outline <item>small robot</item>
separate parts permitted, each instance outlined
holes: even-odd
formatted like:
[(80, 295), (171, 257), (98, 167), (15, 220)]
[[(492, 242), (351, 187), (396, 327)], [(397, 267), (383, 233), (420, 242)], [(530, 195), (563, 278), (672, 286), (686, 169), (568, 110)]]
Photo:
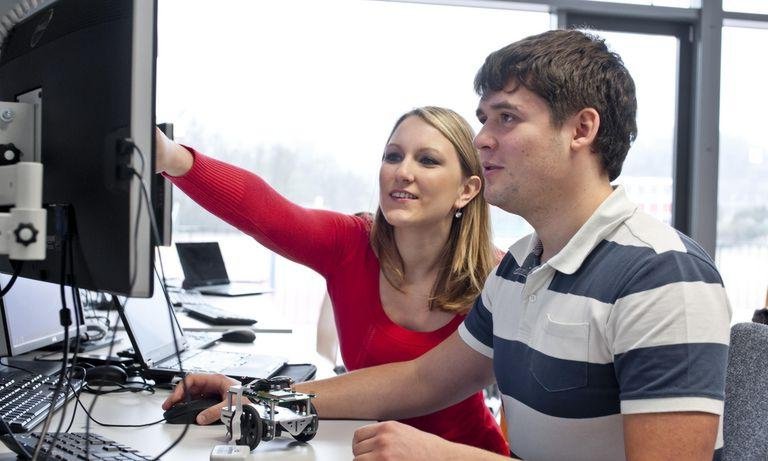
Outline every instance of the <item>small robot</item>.
[(226, 426), (228, 439), (238, 445), (246, 445), (252, 450), (256, 448), (262, 440), (269, 441), (285, 432), (289, 433), (296, 441), (307, 442), (315, 437), (319, 420), (311, 400), (316, 395), (294, 392), (292, 379), (283, 375), (268, 379), (257, 379), (245, 386), (239, 385), (230, 387), (227, 398), (227, 406), (222, 409), (221, 420)]

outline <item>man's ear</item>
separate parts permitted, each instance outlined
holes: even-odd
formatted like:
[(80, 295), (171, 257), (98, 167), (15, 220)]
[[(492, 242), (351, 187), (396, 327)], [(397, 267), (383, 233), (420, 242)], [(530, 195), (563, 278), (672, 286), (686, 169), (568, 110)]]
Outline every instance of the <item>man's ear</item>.
[(455, 203), (455, 208), (458, 209), (462, 208), (476, 196), (477, 196), (481, 189), (482, 183), (481, 179), (478, 176), (474, 175), (464, 180), (464, 181), (459, 191), (459, 196)]
[(573, 127), (573, 137), (571, 141), (571, 147), (575, 150), (579, 150), (587, 148), (592, 152), (592, 146), (595, 140), (600, 124), (600, 114), (593, 108), (588, 107), (581, 110), (572, 117)]

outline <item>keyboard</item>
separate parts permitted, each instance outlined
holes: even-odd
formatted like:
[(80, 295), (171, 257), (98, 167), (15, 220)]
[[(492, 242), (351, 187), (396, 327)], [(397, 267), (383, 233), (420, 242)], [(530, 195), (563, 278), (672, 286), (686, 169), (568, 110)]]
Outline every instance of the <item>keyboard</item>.
[[(27, 432), (45, 419), (50, 408), (51, 400), (59, 374), (49, 376), (31, 373), (19, 370), (11, 370), (0, 373), (0, 416), (10, 427), (13, 432)], [(65, 385), (61, 390), (55, 404), (54, 409), (61, 407), (65, 401), (65, 391), (68, 398), (73, 396), (72, 390)], [(70, 379), (73, 388), (78, 391), (82, 386), (82, 380), (76, 379)]]
[(205, 298), (201, 293), (192, 291), (182, 291), (168, 290), (168, 294), (170, 299), (173, 306), (184, 306), (200, 304), (205, 304)]
[(223, 309), (207, 304), (191, 304), (189, 305), (184, 305), (184, 310), (189, 316), (210, 324), (217, 325), (251, 325), (257, 322), (254, 318), (240, 316)]
[[(93, 433), (60, 433), (53, 448), (49, 449), (50, 445), (54, 438), (52, 434), (46, 434), (44, 440), (45, 444), (41, 450), (40, 460), (64, 460), (69, 461), (96, 460), (127, 461), (152, 460), (153, 457), (141, 454), (136, 450), (107, 438)], [(14, 436), (18, 443), (25, 448), (30, 455), (34, 452), (35, 448), (41, 437), (40, 433), (27, 433)], [(11, 435), (7, 434), (0, 438), (5, 445), (19, 455), (23, 454), (16, 444), (10, 439)], [(47, 448), (47, 452), (43, 453)]]
[[(234, 368), (244, 366), (254, 358), (250, 355), (237, 352), (223, 351), (213, 351), (202, 349), (191, 354), (187, 354), (182, 357), (182, 364), (184, 371), (189, 372), (208, 373), (215, 372), (219, 372), (228, 368)], [(165, 368), (180, 369), (177, 357), (173, 357), (166, 362), (160, 364)]]
[(184, 337), (187, 341), (187, 349), (192, 350), (203, 349), (211, 345), (221, 339), (221, 332), (195, 331), (184, 331)]

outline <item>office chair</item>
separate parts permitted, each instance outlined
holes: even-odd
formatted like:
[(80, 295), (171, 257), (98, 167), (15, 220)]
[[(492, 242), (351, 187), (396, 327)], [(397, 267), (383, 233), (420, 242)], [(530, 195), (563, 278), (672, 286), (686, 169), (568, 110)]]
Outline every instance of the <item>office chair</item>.
[(326, 292), (321, 303), (318, 320), (317, 327), (316, 349), (319, 355), (327, 359), (337, 366), (339, 345), (332, 304), (328, 293)]
[(768, 399), (765, 395), (768, 391), (768, 325), (756, 323), (740, 323), (732, 326), (726, 381), (725, 407), (723, 422), (724, 439), (723, 460), (729, 461), (768, 460)]

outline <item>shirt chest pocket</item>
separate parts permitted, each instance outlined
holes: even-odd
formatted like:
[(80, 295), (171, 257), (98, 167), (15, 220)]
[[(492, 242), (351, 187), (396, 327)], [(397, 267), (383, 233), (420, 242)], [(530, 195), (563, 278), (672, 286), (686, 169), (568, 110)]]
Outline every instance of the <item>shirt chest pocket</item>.
[(589, 323), (566, 323), (554, 321), (548, 313), (542, 331), (533, 345), (529, 369), (536, 381), (546, 390), (550, 392), (557, 392), (577, 389), (587, 386), (588, 368), (589, 335), (590, 327)]

